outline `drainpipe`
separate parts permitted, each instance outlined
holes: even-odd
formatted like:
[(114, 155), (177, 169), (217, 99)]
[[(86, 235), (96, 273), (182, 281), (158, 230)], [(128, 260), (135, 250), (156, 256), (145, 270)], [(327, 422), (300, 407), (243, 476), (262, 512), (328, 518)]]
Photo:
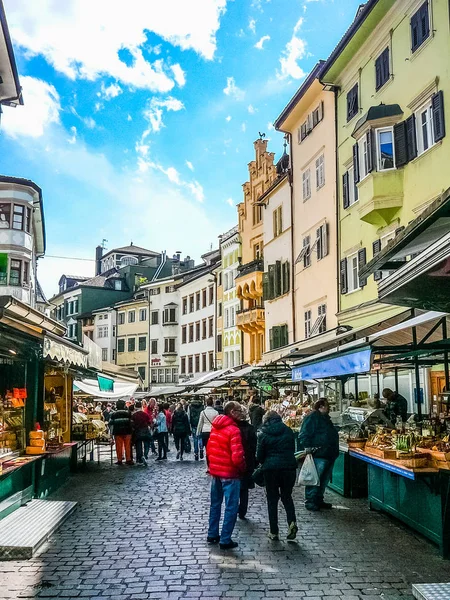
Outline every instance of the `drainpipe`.
[(335, 118), (334, 122), (335, 132), (335, 165), (336, 175), (335, 196), (336, 194), (335, 203), (335, 223), (336, 245), (336, 277), (337, 299), (337, 313), (339, 313), (341, 309), (340, 286), (340, 253), (339, 236), (340, 232), (339, 213), (339, 169), (338, 146), (338, 135), (337, 131), (338, 115), (338, 88), (334, 87), (334, 98), (335, 100), (334, 104)]
[(296, 323), (296, 310), (295, 287), (295, 271), (294, 240), (294, 190), (293, 185), (294, 181), (293, 160), (293, 151), (292, 134), (288, 133), (290, 152), (290, 162), (288, 176), (290, 191), (291, 228), (291, 296), (292, 300), (291, 305), (292, 305), (293, 343), (297, 340)]

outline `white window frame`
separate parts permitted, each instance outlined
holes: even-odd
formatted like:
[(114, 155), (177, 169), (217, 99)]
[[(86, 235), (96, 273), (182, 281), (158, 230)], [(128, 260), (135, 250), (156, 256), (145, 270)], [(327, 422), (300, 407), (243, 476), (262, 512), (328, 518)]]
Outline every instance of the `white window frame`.
[(364, 135), (358, 142), (359, 161), (360, 171), (360, 182), (364, 179), (369, 175), (368, 166), (368, 150), (367, 137)]
[(126, 320), (126, 313), (124, 312), (119, 312), (118, 315), (118, 325), (122, 325), (125, 324)]
[(353, 205), (359, 201), (359, 197), (356, 197), (355, 191), (356, 187), (356, 185), (354, 179), (354, 168), (355, 167), (351, 166), (348, 169), (348, 191), (349, 203), (349, 207)]
[(308, 309), (304, 311), (304, 329), (305, 339), (310, 337), (311, 332), (312, 320), (312, 313), (311, 309)]
[[(396, 169), (396, 160), (395, 153), (394, 136), (393, 127), (383, 127), (375, 130), (376, 149), (377, 161), (377, 171), (384, 172)], [(380, 134), (386, 132), (390, 133), (392, 137), (393, 159), (394, 166), (389, 168), (383, 168), (381, 164), (381, 153)]]
[(325, 174), (324, 157), (324, 153), (317, 158), (315, 162), (316, 174), (316, 188), (317, 190), (324, 186), (325, 184)]
[(309, 168), (304, 171), (303, 170), (302, 179), (302, 185), (303, 199), (304, 201), (308, 200), (311, 196), (311, 185), (310, 178), (311, 174), (310, 172), (310, 168)]
[(107, 362), (108, 360), (108, 348), (102, 348), (102, 360), (103, 362)]
[[(356, 252), (346, 257), (347, 263), (347, 293), (358, 291), (360, 289), (358, 267), (358, 253)], [(356, 287), (355, 284), (355, 279), (354, 277), (355, 271), (353, 263), (354, 259), (356, 262)]]
[[(127, 316), (127, 321), (130, 325), (131, 324), (136, 322), (136, 311), (134, 310), (129, 310)], [(131, 316), (132, 314), (134, 315), (133, 318), (133, 320), (131, 320)]]
[[(433, 115), (431, 99), (430, 99), (415, 111), (416, 122), (416, 130), (417, 152), (419, 156), (435, 145), (434, 136)], [(428, 119), (426, 123), (426, 127), (428, 140), (428, 144), (427, 148), (424, 148), (424, 141), (422, 119), (422, 113), (428, 113)]]
[[(140, 322), (148, 320), (147, 319), (147, 308), (142, 308), (140, 309), (139, 310), (139, 320)], [(144, 318), (142, 318), (143, 316), (144, 314)]]

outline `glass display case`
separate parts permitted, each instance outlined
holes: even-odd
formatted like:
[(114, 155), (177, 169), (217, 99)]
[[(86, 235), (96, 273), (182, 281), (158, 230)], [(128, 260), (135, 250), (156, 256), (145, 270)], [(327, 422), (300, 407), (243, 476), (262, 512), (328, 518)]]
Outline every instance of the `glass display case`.
[(72, 398), (72, 379), (71, 375), (50, 366), (46, 369), (45, 376), (45, 389), (44, 414), (42, 427), (46, 434), (47, 441), (56, 444), (70, 441), (71, 428)]
[(24, 411), (24, 406), (14, 407), (9, 402), (7, 398), (0, 398), (0, 460), (5, 457), (17, 452), (19, 453), (25, 450), (26, 441)]

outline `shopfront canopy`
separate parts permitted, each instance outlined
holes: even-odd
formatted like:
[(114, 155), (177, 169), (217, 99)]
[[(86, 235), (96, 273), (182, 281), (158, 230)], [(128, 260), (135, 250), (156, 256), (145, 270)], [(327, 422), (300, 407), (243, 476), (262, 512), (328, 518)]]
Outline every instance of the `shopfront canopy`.
[(87, 394), (97, 398), (110, 399), (116, 400), (123, 397), (132, 396), (138, 387), (138, 383), (132, 383), (122, 382), (111, 378), (112, 384), (112, 390), (102, 391), (101, 387), (98, 379), (84, 379), (75, 381), (74, 384), (78, 389)]

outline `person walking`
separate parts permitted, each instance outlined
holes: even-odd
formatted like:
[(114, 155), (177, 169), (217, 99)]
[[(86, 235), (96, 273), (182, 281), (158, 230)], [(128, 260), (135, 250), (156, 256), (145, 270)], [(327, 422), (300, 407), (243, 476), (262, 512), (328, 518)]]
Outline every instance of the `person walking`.
[(216, 399), (214, 407), (216, 411), (220, 414), (224, 414), (224, 407), (223, 407), (221, 399), (217, 398), (219, 399)]
[[(208, 472), (212, 476), (211, 485), (211, 495), (207, 543), (216, 544), (220, 542), (220, 548), (226, 550), (236, 548), (239, 544), (231, 539), (236, 521), (239, 503), (240, 485), (240, 479), (245, 472), (245, 458), (240, 431), (237, 425), (237, 421), (242, 409), (239, 403), (231, 401), (224, 406), (224, 415), (219, 415), (214, 419), (209, 440), (206, 449), (208, 464)], [(223, 499), (225, 499), (225, 508), (222, 529), (219, 536), (219, 526)]]
[(165, 409), (163, 404), (158, 405), (158, 413), (156, 417), (155, 424), (155, 430), (158, 443), (158, 456), (156, 460), (167, 460), (167, 453), (166, 438), (168, 430), (167, 425), (167, 421)]
[(250, 421), (257, 431), (261, 428), (265, 411), (262, 407), (260, 398), (254, 394), (251, 399), (249, 406), (249, 411)]
[(172, 416), (172, 431), (177, 452), (176, 460), (183, 460), (186, 439), (189, 435), (190, 429), (189, 419), (181, 403), (179, 403), (176, 408)]
[(244, 450), (246, 468), (241, 480), (239, 506), (238, 514), (240, 519), (245, 519), (248, 510), (249, 496), (249, 490), (255, 488), (255, 484), (252, 478), (256, 465), (256, 460), (257, 438), (256, 429), (249, 423), (247, 410), (244, 406), (240, 405), (242, 410), (237, 413), (237, 424), (240, 430), (242, 443)]
[(126, 464), (129, 465), (133, 465), (134, 463), (132, 456), (131, 440), (132, 434), (132, 427), (131, 414), (125, 405), (125, 401), (120, 399), (116, 403), (116, 410), (111, 413), (109, 424), (114, 437), (116, 446), (117, 462), (116, 464), (121, 465), (123, 464), (123, 455), (125, 452)]
[(283, 423), (280, 415), (274, 411), (269, 411), (264, 415), (262, 427), (258, 435), (256, 459), (262, 466), (266, 492), (270, 531), (268, 535), (271, 540), (279, 541), (278, 510), (278, 503), (280, 498), (285, 509), (288, 526), (287, 541), (295, 540), (298, 530), (295, 509), (292, 494), (296, 479), (297, 461), (295, 457), (295, 437), (291, 429)]
[(166, 452), (170, 452), (169, 440), (169, 436), (171, 431), (172, 419), (172, 413), (170, 410), (170, 405), (167, 401), (163, 405), (164, 410), (166, 418), (167, 431), (165, 434), (165, 440)]
[(195, 461), (199, 461), (199, 453), (201, 459), (203, 459), (204, 453), (201, 437), (197, 432), (200, 416), (204, 408), (203, 402), (199, 399), (194, 399), (189, 406), (188, 411), (189, 422), (193, 440), (194, 448), (194, 453)]
[(136, 449), (136, 461), (138, 465), (147, 466), (148, 455), (150, 448), (151, 432), (150, 428), (152, 424), (149, 415), (142, 410), (142, 402), (138, 400), (135, 404), (136, 409), (131, 416), (133, 427), (133, 432)]
[(219, 414), (215, 408), (213, 407), (214, 401), (213, 397), (208, 397), (206, 401), (206, 405), (205, 409), (201, 412), (197, 428), (197, 436), (200, 436), (202, 441), (202, 445), (205, 450), (205, 452), (210, 435), (213, 421)]
[(339, 439), (337, 430), (333, 424), (329, 415), (329, 404), (326, 398), (320, 398), (314, 405), (313, 411), (305, 417), (299, 435), (299, 447), (308, 453), (312, 453), (314, 461), (320, 480), (320, 486), (305, 486), (305, 506), (307, 510), (314, 511), (318, 511), (322, 509), (332, 509), (332, 504), (324, 501), (324, 492), (330, 480), (335, 460), (339, 455)]
[[(157, 407), (156, 398), (152, 397), (147, 401), (145, 401), (144, 412), (146, 412), (150, 418), (153, 426), (158, 412)], [(151, 446), (152, 454), (156, 456), (156, 450), (154, 436), (152, 435), (150, 442)]]

